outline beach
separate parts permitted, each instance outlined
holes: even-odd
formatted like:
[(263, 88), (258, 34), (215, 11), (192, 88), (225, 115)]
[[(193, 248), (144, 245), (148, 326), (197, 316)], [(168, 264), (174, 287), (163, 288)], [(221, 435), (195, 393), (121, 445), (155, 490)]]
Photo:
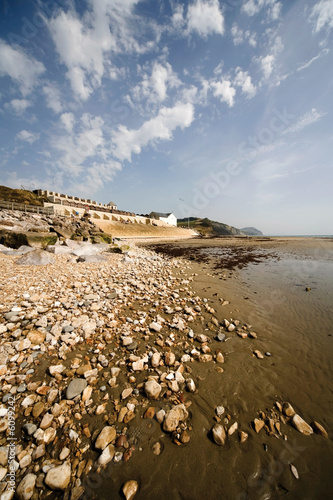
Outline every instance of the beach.
[[(322, 421), (327, 429), (332, 428), (333, 367), (331, 362), (333, 353), (333, 313), (331, 305), (333, 294), (333, 243), (331, 238), (225, 238), (220, 239), (187, 241), (185, 245), (179, 242), (153, 247), (159, 251), (164, 248), (167, 254), (181, 255), (183, 250), (191, 262), (191, 268), (197, 275), (192, 285), (200, 295), (207, 298), (220, 316), (235, 317), (248, 324), (258, 333), (257, 346), (272, 355), (257, 363), (251, 357), (251, 347), (236, 337), (227, 344), (230, 363), (226, 367), (221, 388), (221, 398), (228, 403), (234, 414), (252, 415), (261, 410), (272, 407), (276, 399), (290, 401), (307, 421), (316, 420)], [(279, 457), (282, 452), (271, 438), (269, 444), (266, 436), (261, 441), (262, 448), (258, 447), (252, 458), (261, 464), (262, 471), (257, 474), (258, 482), (250, 481), (242, 498), (325, 498), (333, 488), (330, 472), (332, 465), (332, 444), (315, 436), (315, 442), (296, 434), (292, 440), (294, 451), (290, 448), (289, 462), (296, 463), (302, 479), (290, 484), (290, 463), (280, 464)], [(206, 385), (205, 394), (215, 391), (217, 385)], [(230, 302), (222, 308), (220, 297)], [(269, 447), (267, 452), (262, 451), (265, 444)], [(237, 475), (233, 467), (228, 473)], [(236, 498), (235, 493), (229, 493), (230, 498)]]
[[(223, 238), (213, 240), (197, 239), (135, 245), (122, 243), (127, 250), (122, 254), (102, 254), (105, 260), (97, 263), (76, 262), (67, 255), (54, 255), (54, 262), (46, 266), (25, 266), (16, 264), (17, 257), (1, 254), (2, 284), (1, 363), (2, 404), (0, 454), (2, 470), (9, 470), (8, 448), (12, 427), (8, 414), (9, 402), (15, 400), (15, 485), (19, 498), (27, 498), (28, 485), (35, 498), (81, 498), (124, 499), (124, 485), (130, 483), (137, 499), (261, 499), (278, 498), (305, 499), (328, 498), (332, 489), (331, 471), (333, 466), (332, 421), (333, 378), (332, 373), (332, 241), (328, 239)], [(11, 497), (6, 475), (0, 483), (6, 499)], [(305, 421), (297, 429), (294, 412)]]

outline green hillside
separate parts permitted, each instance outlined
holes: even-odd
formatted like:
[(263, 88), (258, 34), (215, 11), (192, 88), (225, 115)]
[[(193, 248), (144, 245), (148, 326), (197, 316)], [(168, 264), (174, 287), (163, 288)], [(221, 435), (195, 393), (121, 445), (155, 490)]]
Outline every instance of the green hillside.
[(243, 233), (238, 229), (226, 224), (211, 220), (207, 218), (201, 218), (189, 217), (191, 218), (178, 219), (178, 227), (189, 227), (204, 237), (214, 237), (232, 235), (242, 235)]

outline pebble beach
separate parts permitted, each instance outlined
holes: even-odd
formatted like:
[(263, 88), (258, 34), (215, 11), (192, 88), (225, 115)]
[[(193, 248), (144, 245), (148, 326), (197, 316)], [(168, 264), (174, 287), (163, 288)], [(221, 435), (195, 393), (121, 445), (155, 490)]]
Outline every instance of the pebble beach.
[[(278, 381), (283, 361), (270, 333), (244, 311), (239, 309), (232, 281), (217, 275), (210, 265), (157, 253), (148, 248), (124, 242), (127, 249), (122, 253), (100, 252), (98, 261), (77, 262), (69, 252), (54, 254), (47, 265), (18, 264), (18, 255), (0, 254), (2, 279), (0, 339), (0, 500), (37, 498), (174, 499), (212, 499), (325, 498), (332, 485), (328, 480), (332, 464), (331, 419), (319, 410), (314, 393), (312, 406), (300, 404), (295, 391), (284, 390), (285, 381)], [(290, 378), (287, 366), (282, 367), (290, 384), (299, 382)], [(329, 381), (325, 390), (332, 394)]]

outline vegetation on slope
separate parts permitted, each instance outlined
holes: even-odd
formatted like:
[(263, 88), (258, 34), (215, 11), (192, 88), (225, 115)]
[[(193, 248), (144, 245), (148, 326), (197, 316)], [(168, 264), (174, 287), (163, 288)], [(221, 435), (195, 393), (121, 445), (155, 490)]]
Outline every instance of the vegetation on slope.
[(189, 227), (204, 237), (216, 237), (230, 235), (242, 235), (243, 233), (238, 229), (226, 224), (211, 220), (207, 218), (201, 218), (189, 217), (191, 218), (178, 219), (178, 227)]
[(22, 189), (14, 189), (4, 186), (0, 185), (0, 200), (38, 206), (43, 206), (43, 201), (47, 201), (47, 199), (43, 197), (38, 196), (31, 191)]

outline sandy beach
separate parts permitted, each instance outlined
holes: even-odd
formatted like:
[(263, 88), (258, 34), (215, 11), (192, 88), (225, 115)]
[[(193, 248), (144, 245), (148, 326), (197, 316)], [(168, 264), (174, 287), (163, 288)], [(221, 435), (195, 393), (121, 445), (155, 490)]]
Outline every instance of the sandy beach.
[[(7, 476), (11, 461), (8, 451), (12, 429), (15, 437), (15, 486), (17, 498), (124, 499), (124, 485), (134, 489), (137, 499), (267, 499), (271, 498), (310, 499), (328, 498), (332, 489), (332, 353), (332, 240), (224, 238), (219, 240), (190, 240), (163, 243), (143, 248), (133, 246), (123, 254), (103, 254), (106, 260), (98, 263), (75, 262), (66, 255), (56, 255), (54, 263), (44, 266), (18, 266), (14, 256), (0, 254), (2, 281), (0, 361), (1, 367), (1, 418), (0, 451), (3, 499), (12, 498)], [(8, 410), (13, 400), (15, 421), (13, 429)], [(299, 428), (294, 412), (303, 419)]]

